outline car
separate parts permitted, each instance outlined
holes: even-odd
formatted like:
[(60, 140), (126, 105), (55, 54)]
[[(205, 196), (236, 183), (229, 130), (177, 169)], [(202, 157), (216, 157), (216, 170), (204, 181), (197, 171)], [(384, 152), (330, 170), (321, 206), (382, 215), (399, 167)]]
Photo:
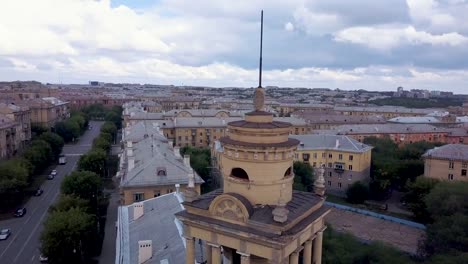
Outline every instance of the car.
[(51, 171), (51, 175), (56, 176), (57, 175), (57, 171), (55, 169)]
[(54, 175), (50, 174), (47, 176), (48, 181), (49, 180), (53, 180), (54, 179)]
[(48, 261), (48, 257), (47, 257), (42, 254), (40, 254), (39, 259), (41, 263), (47, 263)]
[(4, 229), (0, 230), (0, 240), (5, 240), (10, 236), (11, 232), (11, 230), (9, 229)]
[(43, 191), (42, 189), (38, 188), (35, 193), (34, 196), (38, 196), (42, 195)]
[(26, 210), (27, 211), (25, 207), (21, 207), (23, 208), (19, 208), (15, 211), (14, 216), (17, 217), (22, 217), (26, 214)]

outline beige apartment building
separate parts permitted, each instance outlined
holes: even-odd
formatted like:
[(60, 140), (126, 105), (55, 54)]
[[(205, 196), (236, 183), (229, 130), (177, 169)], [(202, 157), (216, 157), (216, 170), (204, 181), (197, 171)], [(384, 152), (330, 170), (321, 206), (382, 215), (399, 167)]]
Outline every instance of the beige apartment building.
[(17, 129), (18, 123), (10, 119), (6, 116), (0, 113), (0, 159), (8, 159), (12, 157), (16, 152), (18, 148)]
[(327, 191), (339, 195), (344, 196), (348, 187), (356, 181), (367, 182), (370, 180), (371, 154), (372, 147), (368, 145), (361, 143), (350, 137), (338, 135), (299, 135), (291, 137), (300, 141), (297, 151), (295, 155), (295, 160), (305, 162), (309, 164), (314, 168), (320, 167), (322, 164), (325, 168), (325, 178)]
[(425, 159), (424, 176), (427, 177), (441, 180), (456, 181), (468, 181), (468, 145), (462, 144), (449, 144), (429, 150), (423, 155), (424, 161)]
[(16, 130), (16, 147), (18, 151), (22, 151), (27, 145), (31, 139), (31, 111), (29, 107), (10, 104), (0, 103), (0, 114), (4, 115), (11, 120), (15, 121), (17, 123)]
[(68, 102), (64, 102), (54, 97), (43, 97), (45, 98), (27, 100), (23, 101), (18, 101), (17, 103), (23, 106), (28, 106), (31, 110), (31, 123), (49, 128), (54, 127), (56, 122), (64, 121), (66, 119), (70, 116)]
[(301, 258), (303, 264), (321, 264), (323, 232), (326, 228), (324, 218), (330, 209), (325, 205), (323, 170), (320, 170), (318, 179), (315, 183), (314, 193), (293, 191), (293, 168), (294, 154), (299, 144), (297, 139), (289, 138), (291, 124), (281, 121), (275, 121), (272, 114), (264, 111), (264, 89), (260, 87), (255, 90), (255, 110), (245, 115), (245, 119), (229, 122), (227, 126), (227, 135), (219, 140), (222, 146), (220, 156), (221, 171), (224, 183), (223, 188), (200, 196), (195, 192), (193, 180), (184, 194), (184, 210), (175, 215), (182, 222), (186, 247), (186, 264), (194, 264), (198, 245), (204, 246), (204, 255), (210, 264), (231, 263), (283, 263), (298, 264)]
[(141, 122), (129, 127), (125, 128), (123, 136), (123, 142), (125, 142), (124, 150), (120, 155), (120, 168), (117, 176), (120, 180), (120, 185), (121, 201), (123, 205), (127, 205), (177, 191), (182, 191), (186, 189), (190, 177), (195, 178), (195, 189), (200, 194), (200, 185), (205, 182), (193, 171), (190, 165), (190, 156), (181, 157), (179, 147), (172, 147), (172, 145), (160, 132), (159, 127)]

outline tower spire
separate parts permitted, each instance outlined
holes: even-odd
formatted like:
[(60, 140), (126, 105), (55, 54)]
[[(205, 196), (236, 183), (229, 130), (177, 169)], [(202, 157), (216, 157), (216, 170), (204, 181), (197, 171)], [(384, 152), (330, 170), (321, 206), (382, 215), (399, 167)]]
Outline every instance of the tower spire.
[(263, 34), (263, 9), (261, 12), (261, 23), (260, 46), (260, 50), (259, 67), (259, 86), (257, 87), (262, 87), (262, 52)]

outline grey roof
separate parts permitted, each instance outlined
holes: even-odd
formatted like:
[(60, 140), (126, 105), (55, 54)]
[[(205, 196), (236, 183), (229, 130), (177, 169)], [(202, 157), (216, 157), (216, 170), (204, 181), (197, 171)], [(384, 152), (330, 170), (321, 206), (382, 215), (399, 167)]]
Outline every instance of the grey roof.
[[(121, 180), (121, 187), (155, 186), (181, 184), (185, 185), (188, 184), (188, 176), (191, 169), (188, 166), (184, 165), (182, 158), (176, 157), (173, 148), (171, 147), (165, 142), (148, 137), (133, 145), (135, 161), (135, 167), (127, 173), (125, 175)], [(195, 182), (200, 184), (205, 182), (194, 171)], [(166, 176), (157, 176), (157, 171), (164, 168), (166, 172)]]
[[(171, 120), (161, 119), (155, 119), (147, 118), (147, 120), (151, 120), (153, 124), (157, 124), (160, 128), (175, 128), (173, 127), (181, 128), (212, 127), (219, 127), (223, 128), (228, 126), (226, 125), (230, 122), (244, 120), (240, 117), (229, 117), (225, 118), (213, 117), (178, 117)], [(294, 125), (300, 125), (305, 126), (307, 123), (303, 119), (292, 117), (274, 117), (274, 121), (279, 121), (288, 122)]]
[(120, 206), (118, 212), (118, 228), (116, 248), (116, 264), (131, 264), (138, 263), (138, 241), (145, 240), (152, 240), (152, 258), (144, 264), (159, 264), (166, 259), (168, 263), (185, 264), (185, 244), (182, 235), (182, 224), (175, 218), (174, 214), (184, 209), (181, 204), (182, 200), (179, 194), (175, 193), (171, 193), (162, 196), (142, 201), (144, 214), (140, 218), (133, 220), (133, 205), (124, 206)]
[(165, 116), (175, 116), (180, 113), (182, 112), (186, 112), (190, 113), (193, 117), (213, 117), (217, 114), (221, 112), (225, 112), (231, 117), (243, 117), (244, 115), (247, 111), (234, 111), (223, 109), (187, 109), (177, 110), (173, 109), (175, 110), (171, 110), (164, 113)]
[(419, 117), (396, 117), (388, 120), (388, 122), (395, 123), (407, 123), (409, 124), (414, 123), (423, 124), (438, 123), (442, 123), (442, 121), (437, 118), (433, 116), (423, 116)]
[(152, 137), (156, 140), (167, 143), (167, 139), (163, 135), (159, 128), (160, 124), (156, 122), (148, 121), (141, 121), (137, 123), (124, 129), (124, 134), (123, 136), (125, 141), (138, 142), (148, 137)]
[(346, 123), (355, 124), (384, 123), (386, 122), (385, 118), (379, 115), (360, 116), (348, 115), (337, 114), (336, 112), (307, 112), (297, 111), (292, 113), (292, 116), (295, 117), (304, 119), (305, 121), (312, 124), (316, 123), (339, 124)]
[(363, 107), (353, 106), (336, 106), (335, 105), (334, 110), (339, 111), (350, 111), (369, 112), (390, 113), (398, 112), (399, 113), (404, 113), (425, 114), (429, 114), (435, 112), (433, 111), (438, 111), (438, 109), (420, 109), (408, 108), (397, 106), (367, 106)]
[(450, 144), (434, 148), (427, 151), (423, 156), (423, 157), (428, 158), (437, 158), (442, 159), (459, 160), (468, 161), (468, 145), (462, 144)]
[(355, 152), (362, 153), (371, 150), (372, 148), (371, 146), (361, 143), (356, 140), (346, 136), (338, 135), (291, 135), (290, 137), (298, 140), (302, 143), (298, 146), (298, 150), (337, 150), (349, 152)]
[(318, 130), (313, 133), (320, 134), (334, 134), (343, 135), (362, 134), (395, 133), (401, 133), (405, 134), (412, 133), (427, 133), (442, 132), (446, 132), (446, 130), (442, 128), (438, 128), (431, 125), (425, 124), (365, 124), (361, 125), (345, 125), (339, 126), (333, 129), (327, 130)]

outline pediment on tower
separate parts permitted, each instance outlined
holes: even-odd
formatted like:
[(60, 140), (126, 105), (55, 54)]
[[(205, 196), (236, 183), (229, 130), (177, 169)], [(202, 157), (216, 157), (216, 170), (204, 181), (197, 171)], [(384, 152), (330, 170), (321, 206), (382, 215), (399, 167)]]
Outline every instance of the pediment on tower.
[(221, 218), (229, 222), (246, 223), (250, 217), (252, 213), (253, 209), (249, 201), (244, 197), (238, 194), (232, 193), (225, 193), (215, 198), (211, 203), (209, 207), (209, 213), (213, 216), (217, 218)]

